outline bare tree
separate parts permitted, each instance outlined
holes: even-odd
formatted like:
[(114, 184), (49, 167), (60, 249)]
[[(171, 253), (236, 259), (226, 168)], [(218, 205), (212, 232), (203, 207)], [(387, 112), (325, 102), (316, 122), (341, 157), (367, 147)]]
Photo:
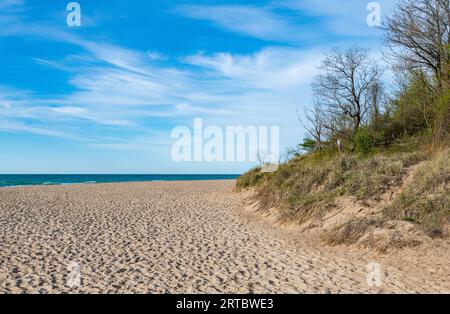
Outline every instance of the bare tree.
[(302, 152), (299, 146), (288, 146), (285, 150), (285, 152), (280, 155), (280, 161), (279, 163), (281, 164), (289, 162), (290, 160), (302, 154)]
[(258, 162), (261, 168), (262, 167), (266, 165), (266, 164), (270, 163), (271, 154), (267, 151), (258, 151), (256, 157)]
[(320, 68), (324, 73), (317, 76), (312, 85), (313, 91), (316, 98), (326, 113), (327, 121), (324, 126), (335, 133), (344, 132), (348, 132), (355, 133), (362, 124), (366, 123), (370, 112), (373, 107), (373, 101), (377, 99), (374, 95), (374, 91), (380, 91), (381, 89), (375, 89), (376, 86), (380, 86), (380, 78), (382, 71), (375, 61), (371, 60), (368, 54), (368, 50), (355, 46), (346, 49), (336, 48), (325, 57)]
[(324, 130), (325, 118), (324, 113), (319, 103), (316, 100), (313, 109), (304, 110), (304, 117), (301, 117), (297, 111), (298, 120), (307, 133), (307, 136), (312, 139), (316, 142), (316, 150), (322, 150), (322, 145)]
[(279, 160), (274, 160), (274, 156), (270, 152), (266, 151), (258, 151), (257, 155), (257, 159), (260, 165), (260, 171), (263, 173), (268, 173), (275, 172), (278, 168), (278, 166), (281, 162), (281, 157), (280, 155)]
[(397, 6), (392, 15), (387, 19), (386, 28), (385, 42), (389, 49), (390, 54), (395, 57), (396, 63), (407, 70), (422, 69), (433, 73), (437, 83), (435, 89), (440, 95), (446, 87), (444, 86), (450, 82), (450, 73), (449, 69), (450, 63), (450, 0), (402, 0)]
[(378, 119), (381, 115), (383, 104), (385, 102), (384, 97), (385, 95), (383, 86), (380, 81), (371, 85), (370, 89), (369, 94), (371, 98), (370, 103), (371, 104), (370, 113), (371, 120), (374, 121)]

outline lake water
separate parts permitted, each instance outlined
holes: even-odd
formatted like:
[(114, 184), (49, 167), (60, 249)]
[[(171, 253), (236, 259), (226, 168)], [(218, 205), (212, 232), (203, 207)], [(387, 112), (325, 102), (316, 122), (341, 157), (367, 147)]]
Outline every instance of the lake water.
[(134, 175), (128, 175), (116, 174), (112, 175), (90, 174), (51, 175), (47, 174), (31, 175), (22, 174), (18, 175), (11, 174), (5, 175), (0, 174), (0, 187), (39, 185), (55, 185), (78, 184), (112, 183), (119, 182), (173, 181), (211, 180), (219, 180), (236, 179), (239, 175), (217, 175), (213, 174), (205, 175), (187, 175), (183, 174), (177, 175), (152, 174)]

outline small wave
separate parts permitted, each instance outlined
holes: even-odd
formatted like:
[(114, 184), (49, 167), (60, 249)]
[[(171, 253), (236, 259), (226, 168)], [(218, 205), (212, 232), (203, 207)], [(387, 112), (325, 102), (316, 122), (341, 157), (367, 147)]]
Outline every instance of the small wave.
[(98, 182), (96, 181), (85, 181), (83, 182), (69, 182), (61, 183), (61, 185), (73, 185), (88, 184), (94, 184)]
[(0, 185), (0, 188), (11, 188), (26, 187), (30, 185), (27, 185), (15, 184), (13, 185)]

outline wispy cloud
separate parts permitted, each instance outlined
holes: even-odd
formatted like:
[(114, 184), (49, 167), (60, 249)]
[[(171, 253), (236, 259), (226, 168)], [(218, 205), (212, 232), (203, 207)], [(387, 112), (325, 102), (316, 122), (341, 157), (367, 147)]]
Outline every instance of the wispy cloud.
[(285, 17), (283, 18), (271, 10), (267, 7), (258, 7), (247, 5), (219, 5), (215, 6), (201, 5), (183, 5), (176, 8), (174, 12), (187, 17), (194, 19), (209, 21), (222, 28), (234, 32), (264, 40), (277, 41), (296, 41), (312, 36), (306, 30)]
[(85, 108), (67, 106), (63, 107), (50, 108), (50, 110), (58, 114), (65, 116), (82, 119), (89, 120), (102, 125), (105, 125), (121, 127), (129, 127), (134, 124), (125, 119), (108, 119), (105, 115), (99, 116), (98, 113), (94, 116), (89, 110)]
[(0, 130), (8, 132), (24, 132), (38, 135), (42, 135), (54, 137), (68, 138), (72, 137), (70, 135), (63, 132), (57, 131), (51, 129), (31, 126), (21, 122), (10, 121), (6, 120), (0, 119)]
[(277, 6), (298, 12), (304, 15), (321, 19), (319, 23), (323, 26), (322, 31), (327, 35), (333, 34), (343, 36), (354, 36), (356, 37), (369, 36), (373, 38), (380, 35), (378, 29), (367, 25), (367, 17), (370, 13), (367, 9), (369, 3), (374, 2), (380, 5), (382, 18), (388, 15), (399, 0), (379, 0), (375, 1), (359, 0), (348, 0), (344, 1), (334, 0), (284, 0), (286, 1), (277, 2)]
[(204, 68), (210, 69), (224, 77), (229, 79), (231, 84), (245, 88), (254, 88), (272, 90), (280, 90), (292, 88), (309, 81), (317, 71), (318, 62), (316, 52), (289, 48), (280, 48), (270, 47), (249, 55), (236, 55), (229, 53), (219, 53), (209, 56), (202, 53), (191, 56), (185, 58), (186, 62)]
[(176, 109), (180, 115), (201, 115), (205, 114), (212, 115), (236, 115), (236, 112), (231, 111), (226, 109), (218, 109), (193, 106), (189, 104), (183, 103), (184, 104), (179, 104), (175, 106)]
[[(150, 119), (162, 119), (171, 124), (188, 122), (195, 116), (202, 116), (218, 123), (231, 120), (234, 124), (245, 123), (256, 123), (251, 117), (258, 111), (260, 122), (273, 120), (273, 105), (282, 103), (294, 112), (303, 90), (298, 88), (299, 83), (308, 86), (308, 81), (315, 72), (317, 63), (315, 51), (306, 52), (291, 48), (265, 48), (258, 52), (246, 55), (234, 54), (230, 52), (211, 54), (199, 53), (168, 62), (153, 51), (150, 57), (148, 52), (122, 47), (108, 43), (90, 41), (59, 30), (50, 31), (45, 27), (36, 27), (28, 33), (28, 29), (21, 29), (21, 36), (35, 36), (51, 41), (63, 42), (81, 48), (76, 55), (70, 55), (63, 59), (56, 60), (37, 58), (32, 60), (41, 66), (65, 72), (71, 76), (69, 82), (74, 91), (61, 95), (36, 95), (31, 93), (13, 94), (0, 90), (5, 103), (11, 104), (9, 108), (3, 107), (1, 114), (16, 123), (24, 118), (37, 124), (52, 121), (52, 129), (57, 130), (54, 135), (73, 133), (80, 139), (89, 128), (116, 127), (135, 135), (153, 127), (146, 121)], [(143, 142), (138, 142), (133, 145), (123, 145), (123, 143), (103, 143), (97, 147), (135, 148)], [(21, 128), (15, 125), (17, 131), (37, 133), (33, 128), (26, 128), (24, 123)], [(79, 123), (87, 126), (78, 131)]]
[[(379, 36), (377, 29), (368, 26), (366, 22), (368, 14), (367, 6), (371, 1), (359, 0), (348, 0), (344, 1), (332, 0), (287, 0), (283, 1), (271, 2), (264, 6), (238, 5), (182, 5), (173, 10), (178, 14), (193, 19), (208, 21), (225, 30), (247, 36), (269, 41), (284, 42), (298, 44), (310, 40), (317, 40), (339, 35), (360, 37), (365, 36)], [(381, 5), (383, 15), (388, 14), (398, 0), (380, 0), (376, 2)]]
[(24, 0), (0, 0), (0, 35), (8, 33), (13, 25), (20, 20), (19, 14), (23, 11), (23, 6)]
[[(193, 117), (200, 116), (213, 125), (278, 125), (284, 127), (282, 142), (291, 144), (297, 140), (297, 118), (292, 113), (310, 101), (309, 82), (316, 73), (320, 60), (319, 56), (330, 47), (307, 46), (299, 47), (298, 43), (304, 40), (322, 36), (324, 31), (321, 27), (311, 29), (309, 25), (299, 23), (297, 18), (306, 16), (331, 18), (325, 25), (332, 30), (337, 21), (355, 10), (365, 18), (365, 6), (359, 0), (357, 10), (341, 2), (304, 0), (279, 2), (259, 7), (247, 5), (226, 5), (216, 6), (186, 5), (175, 8), (176, 13), (197, 20), (204, 20), (228, 31), (268, 41), (290, 43), (281, 47), (272, 43), (253, 52), (245, 54), (228, 51), (211, 53), (199, 52), (172, 59), (155, 50), (140, 50), (114, 44), (108, 41), (96, 41), (67, 30), (42, 24), (22, 23), (18, 15), (9, 12), (9, 18), (18, 18), (1, 35), (34, 38), (75, 47), (70, 54), (58, 59), (36, 57), (32, 59), (37, 65), (66, 73), (69, 78), (66, 83), (69, 92), (47, 95), (0, 86), (0, 104), (1, 130), (71, 138), (83, 141), (97, 148), (127, 150), (148, 150), (150, 143), (170, 143), (170, 127), (181, 123), (186, 124), (191, 122)], [(0, 1), (0, 7), (19, 8), (21, 1)], [(89, 135), (110, 133), (110, 138), (98, 138)], [(348, 31), (335, 28), (334, 33)], [(288, 15), (280, 15), (283, 10), (289, 11)]]

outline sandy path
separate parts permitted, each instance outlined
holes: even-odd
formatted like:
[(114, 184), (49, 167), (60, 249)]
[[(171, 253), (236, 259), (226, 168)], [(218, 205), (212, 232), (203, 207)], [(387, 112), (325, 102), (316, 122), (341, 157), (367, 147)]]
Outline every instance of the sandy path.
[(407, 276), (393, 269), (382, 269), (383, 283), (379, 289), (367, 286), (367, 259), (353, 256), (339, 257), (327, 250), (303, 244), (290, 232), (271, 225), (242, 209), (242, 195), (231, 192), (234, 181), (137, 183), (13, 188), (0, 189), (0, 293), (59, 293), (63, 292), (110, 293), (174, 293), (219, 292), (234, 293), (361, 292), (432, 292), (434, 284), (421, 281), (412, 275)]

